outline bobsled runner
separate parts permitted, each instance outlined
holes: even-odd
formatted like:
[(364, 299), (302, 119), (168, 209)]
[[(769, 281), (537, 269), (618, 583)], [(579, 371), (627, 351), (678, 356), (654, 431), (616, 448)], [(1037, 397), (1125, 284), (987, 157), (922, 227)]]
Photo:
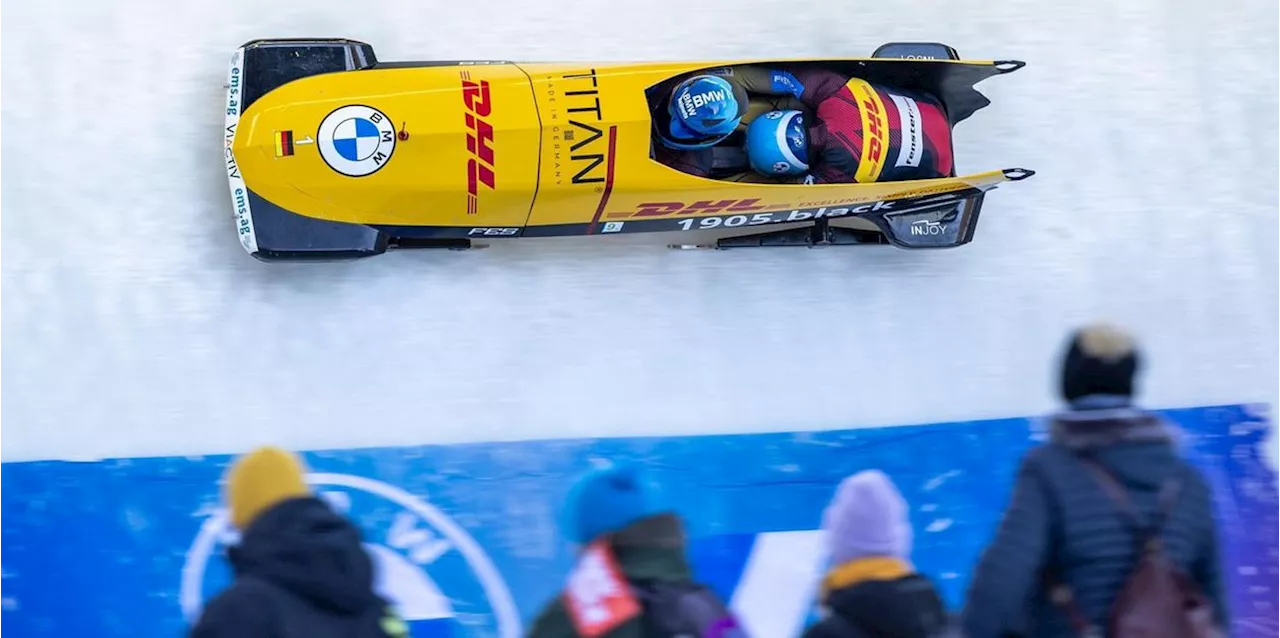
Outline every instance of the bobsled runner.
[(479, 240), (666, 232), (691, 238), (706, 230), (734, 232), (708, 245), (713, 248), (877, 244), (909, 249), (951, 248), (971, 242), (987, 191), (1035, 174), (1017, 167), (910, 181), (802, 184), (735, 181), (686, 173), (654, 159), (655, 117), (645, 91), (672, 79), (706, 69), (742, 64), (814, 65), (873, 82), (928, 92), (942, 104), (947, 127), (953, 127), (990, 103), (974, 86), (982, 80), (1022, 68), (1023, 61), (963, 61), (951, 46), (933, 43), (889, 43), (867, 58), (666, 62), (565, 63), (492, 61), (382, 62), (369, 44), (351, 39), (255, 39), (233, 52), (226, 89), (225, 160), (237, 233), (246, 252), (263, 261), (349, 259), (381, 254), (392, 248), (470, 249)]

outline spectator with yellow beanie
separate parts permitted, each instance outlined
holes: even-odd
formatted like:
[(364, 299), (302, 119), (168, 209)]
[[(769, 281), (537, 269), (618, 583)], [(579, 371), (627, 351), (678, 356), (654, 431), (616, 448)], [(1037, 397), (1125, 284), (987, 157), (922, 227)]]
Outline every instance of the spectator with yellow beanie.
[(234, 582), (210, 601), (190, 633), (191, 638), (395, 638), (408, 636), (407, 627), (373, 589), (373, 563), (363, 548), (360, 530), (311, 491), (304, 478), (305, 470), (299, 458), (277, 447), (262, 447), (236, 460), (225, 477), (225, 498), (232, 524), (241, 531), (241, 543), (229, 548), (228, 555), (235, 574)]

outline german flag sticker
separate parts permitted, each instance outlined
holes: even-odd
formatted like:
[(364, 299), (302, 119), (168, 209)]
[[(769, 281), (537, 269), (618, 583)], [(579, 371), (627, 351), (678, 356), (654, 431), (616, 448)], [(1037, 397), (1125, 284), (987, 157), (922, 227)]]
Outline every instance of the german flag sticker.
[(275, 134), (275, 139), (276, 157), (290, 156), (294, 154), (294, 143), (292, 131), (277, 131)]

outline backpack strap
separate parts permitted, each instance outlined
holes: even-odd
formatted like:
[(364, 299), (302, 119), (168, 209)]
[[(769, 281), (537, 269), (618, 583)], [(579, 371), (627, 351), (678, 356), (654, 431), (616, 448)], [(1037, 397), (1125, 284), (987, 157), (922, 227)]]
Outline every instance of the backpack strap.
[(1132, 503), (1125, 489), (1108, 470), (1091, 458), (1080, 456), (1079, 460), (1090, 472), (1111, 500), (1115, 502), (1125, 516), (1136, 536), (1136, 543), (1142, 551), (1153, 551), (1160, 548), (1160, 533), (1169, 514), (1176, 503), (1178, 494), (1181, 490), (1181, 480), (1176, 476), (1168, 478), (1163, 484), (1158, 496), (1157, 509), (1150, 523), (1144, 523), (1139, 513)]
[[(1086, 455), (1075, 456), (1089, 472), (1106, 495), (1119, 507), (1135, 537), (1135, 545), (1140, 553), (1159, 551), (1162, 547), (1160, 533), (1169, 514), (1176, 503), (1182, 484), (1181, 478), (1174, 476), (1165, 480), (1159, 493), (1157, 509), (1150, 523), (1145, 523), (1124, 488), (1111, 472), (1095, 460)], [(1101, 636), (1101, 631), (1089, 621), (1080, 608), (1071, 588), (1051, 573), (1045, 575), (1045, 583), (1050, 593), (1050, 600), (1064, 612), (1073, 628), (1082, 637)]]
[(1045, 586), (1049, 593), (1049, 600), (1067, 616), (1068, 621), (1071, 626), (1081, 638), (1090, 638), (1101, 635), (1098, 628), (1085, 616), (1075, 598), (1073, 590), (1064, 582), (1051, 572), (1046, 572), (1044, 579)]

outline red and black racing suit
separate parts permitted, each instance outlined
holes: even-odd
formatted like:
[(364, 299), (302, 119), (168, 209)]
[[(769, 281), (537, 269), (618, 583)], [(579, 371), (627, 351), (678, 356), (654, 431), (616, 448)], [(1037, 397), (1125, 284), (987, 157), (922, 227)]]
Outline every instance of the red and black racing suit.
[[(813, 183), (883, 182), (948, 177), (954, 169), (950, 128), (943, 106), (936, 98), (919, 92), (893, 89), (822, 69), (799, 68), (787, 70), (804, 86), (799, 98), (809, 118), (808, 158)], [(683, 151), (659, 146), (654, 153), (657, 159), (674, 168), (704, 177), (710, 175), (711, 150)], [(779, 91), (770, 89), (771, 70), (750, 66), (731, 67), (724, 79), (739, 83), (752, 95), (778, 95)], [(761, 110), (796, 107), (766, 98), (764, 109), (753, 108), (744, 119), (744, 125)], [(727, 179), (751, 179), (744, 175)], [(805, 181), (804, 176), (790, 181)]]

